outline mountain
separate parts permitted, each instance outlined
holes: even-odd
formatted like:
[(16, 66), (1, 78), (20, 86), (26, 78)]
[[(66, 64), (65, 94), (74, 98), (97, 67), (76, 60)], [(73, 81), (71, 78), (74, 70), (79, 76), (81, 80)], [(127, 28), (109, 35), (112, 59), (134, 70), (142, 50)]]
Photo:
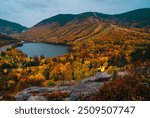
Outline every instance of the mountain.
[(115, 22), (121, 25), (126, 26), (140, 28), (146, 27), (150, 27), (150, 8), (143, 8), (145, 9), (140, 9), (136, 10), (121, 14), (115, 15), (114, 14), (111, 18), (115, 20)]
[(26, 27), (19, 24), (8, 21), (1, 19), (0, 20), (0, 32), (7, 34), (11, 34), (20, 33), (27, 29)]
[(78, 15), (68, 14), (60, 14), (53, 17), (51, 17), (40, 22), (36, 25), (34, 26), (38, 26), (46, 24), (55, 22), (61, 24), (59, 25), (64, 25), (68, 23), (69, 22), (73, 21), (74, 20), (81, 20), (91, 17), (97, 17), (97, 14), (99, 18), (100, 17), (106, 18), (110, 16), (108, 15), (95, 12), (84, 12), (86, 13), (76, 14)]
[(19, 42), (20, 41), (7, 35), (2, 33), (0, 33), (0, 48), (2, 46), (9, 45), (10, 44)]
[(82, 13), (77, 15), (67, 14), (63, 14), (57, 15), (55, 16), (42, 21), (36, 25), (34, 26), (38, 26), (40, 25), (49, 23), (54, 22), (56, 22), (62, 25), (64, 25), (69, 22), (76, 19), (80, 20), (90, 17), (94, 17), (105, 20), (105, 21), (109, 21), (110, 23), (114, 23), (122, 25), (122, 26), (135, 27), (139, 28), (144, 27), (150, 26), (150, 8), (143, 8), (145, 9), (140, 9), (124, 13), (115, 15), (109, 15), (96, 12), (90, 12)]
[(25, 39), (25, 40), (38, 41), (56, 43), (64, 43), (72, 41), (78, 41), (90, 38), (94, 38), (102, 33), (107, 32), (114, 28), (123, 27), (118, 29), (122, 30), (124, 28), (124, 30), (130, 30), (125, 28), (150, 28), (150, 8), (146, 8), (144, 9), (140, 9), (121, 14), (113, 15), (109, 15), (96, 12), (88, 12), (75, 15), (71, 14), (60, 14), (53, 17), (51, 17), (40, 22), (31, 28), (24, 32), (18, 35), (15, 35), (15, 37)]

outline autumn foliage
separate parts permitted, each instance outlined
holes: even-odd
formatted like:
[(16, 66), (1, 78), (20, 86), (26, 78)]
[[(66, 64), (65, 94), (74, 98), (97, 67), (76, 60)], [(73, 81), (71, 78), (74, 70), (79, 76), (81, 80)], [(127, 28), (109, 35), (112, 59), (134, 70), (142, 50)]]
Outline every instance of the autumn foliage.
[[(33, 86), (41, 86), (50, 87), (55, 86), (60, 84), (58, 83), (64, 83), (70, 81), (79, 81), (88, 77), (95, 75), (99, 67), (104, 66), (111, 74), (114, 70), (119, 71), (129, 71), (130, 73), (129, 78), (119, 79), (106, 83), (103, 88), (102, 87), (96, 96), (92, 96), (92, 100), (149, 100), (149, 83), (143, 78), (149, 78), (149, 65), (149, 49), (150, 43), (149, 39), (150, 35), (147, 33), (142, 33), (135, 31), (128, 31), (124, 30), (111, 26), (107, 28), (107, 30), (95, 35), (91, 38), (87, 38), (76, 42), (66, 42), (70, 47), (70, 52), (61, 56), (50, 58), (45, 58), (44, 56), (28, 57), (20, 51), (14, 48), (4, 51), (0, 52), (0, 86), (1, 92), (4, 91), (10, 91), (16, 93), (21, 90)], [(134, 65), (138, 62), (139, 67)], [(141, 75), (139, 74), (143, 75), (138, 77), (135, 75)], [(137, 71), (141, 68), (142, 71)]]
[(105, 83), (105, 85), (101, 88), (97, 94), (97, 95), (91, 97), (90, 99), (92, 100), (109, 101), (136, 101), (140, 100), (138, 101), (145, 100), (150, 100), (150, 89), (149, 84), (150, 86), (150, 81), (148, 79), (142, 78), (134, 78), (128, 77), (130, 78), (119, 79)]

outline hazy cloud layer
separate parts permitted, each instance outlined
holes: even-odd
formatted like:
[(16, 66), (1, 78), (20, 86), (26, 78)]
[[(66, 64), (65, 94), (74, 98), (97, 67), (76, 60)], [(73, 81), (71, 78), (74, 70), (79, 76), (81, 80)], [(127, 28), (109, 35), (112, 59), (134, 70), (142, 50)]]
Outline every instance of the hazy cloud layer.
[(0, 3), (0, 18), (15, 22), (16, 22), (29, 27), (34, 25), (40, 21), (44, 19), (52, 16), (57, 14), (73, 13), (73, 14), (90, 11), (95, 11), (108, 14), (115, 14), (124, 12), (140, 8), (150, 8), (150, 0), (1, 0)]

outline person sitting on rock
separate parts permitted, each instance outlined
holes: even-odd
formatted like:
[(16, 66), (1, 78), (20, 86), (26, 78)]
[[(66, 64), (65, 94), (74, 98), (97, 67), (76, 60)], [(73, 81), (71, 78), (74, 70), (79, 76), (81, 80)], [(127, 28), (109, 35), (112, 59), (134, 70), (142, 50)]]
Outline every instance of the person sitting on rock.
[(98, 72), (105, 72), (105, 68), (107, 68), (105, 66), (101, 66), (98, 68)]

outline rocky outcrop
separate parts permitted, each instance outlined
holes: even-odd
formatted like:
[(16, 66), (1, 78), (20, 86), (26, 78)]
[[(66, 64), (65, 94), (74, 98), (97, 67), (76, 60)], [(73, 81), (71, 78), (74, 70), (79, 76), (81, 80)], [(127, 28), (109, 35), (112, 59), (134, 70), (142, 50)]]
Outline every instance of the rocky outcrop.
[(108, 81), (112, 76), (113, 75), (109, 74), (106, 72), (100, 73), (102, 72), (97, 72), (95, 75), (90, 77), (83, 80), (82, 79), (82, 83), (91, 82), (101, 82)]
[[(72, 87), (73, 86), (57, 86), (55, 87), (32, 87), (25, 89), (17, 94), (15, 97), (17, 101), (24, 101), (31, 100), (28, 98), (33, 98), (33, 96), (47, 96), (45, 97), (49, 98), (48, 100), (50, 100), (49, 95), (50, 96), (53, 96), (51, 97), (55, 96), (56, 92), (57, 94), (60, 93), (62, 94), (69, 93), (67, 94), (71, 93)], [(40, 97), (36, 97), (36, 100), (37, 102), (38, 100), (37, 98), (41, 98)]]
[(33, 96), (29, 97), (28, 101), (47, 101), (47, 98), (44, 96)]
[(106, 72), (102, 73), (98, 72), (99, 73), (95, 73), (97, 74), (93, 76), (85, 79), (78, 83), (75, 83), (73, 86), (72, 83), (69, 87), (69, 85), (65, 86), (45, 87), (31, 87), (24, 90), (18, 93), (15, 97), (17, 101), (47, 101), (47, 100), (51, 101), (55, 100), (72, 101), (87, 100), (89, 96), (96, 94), (103, 85), (104, 83), (104, 81), (108, 81), (111, 77), (111, 75)]
[(87, 82), (85, 83), (81, 83), (77, 86), (75, 86), (71, 92), (71, 93), (68, 99), (70, 101), (78, 101), (82, 99), (82, 100), (86, 100), (89, 96), (96, 94), (102, 86), (103, 86), (104, 82)]
[(0, 102), (3, 98), (3, 96), (0, 96)]

